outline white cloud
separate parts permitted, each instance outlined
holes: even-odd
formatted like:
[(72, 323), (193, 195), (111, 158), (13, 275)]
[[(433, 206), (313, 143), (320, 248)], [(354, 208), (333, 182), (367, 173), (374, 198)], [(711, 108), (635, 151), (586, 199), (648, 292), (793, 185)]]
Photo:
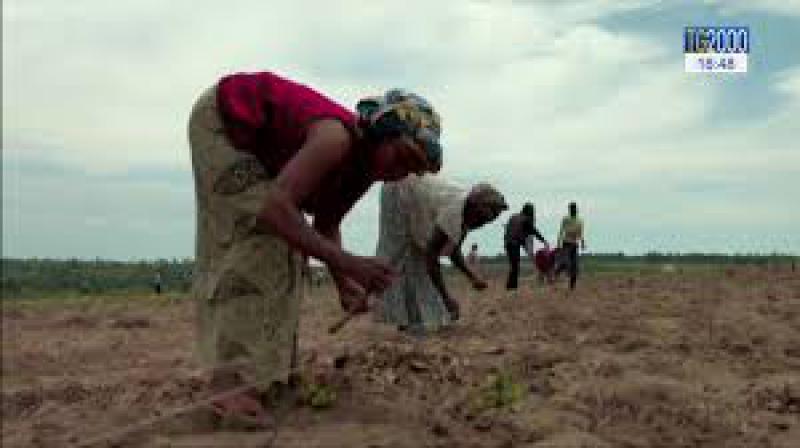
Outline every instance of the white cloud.
[[(220, 76), (233, 71), (273, 69), (312, 85), (349, 106), (360, 97), (395, 85), (409, 87), (428, 96), (445, 117), (446, 175), (469, 181), (488, 179), (499, 184), (515, 204), (535, 195), (545, 217), (558, 217), (566, 201), (578, 196), (597, 221), (614, 223), (621, 203), (635, 203), (630, 213), (689, 227), (691, 211), (706, 208), (705, 197), (683, 191), (706, 179), (712, 184), (730, 185), (745, 177), (765, 196), (756, 215), (781, 223), (786, 212), (772, 201), (787, 198), (794, 167), (800, 166), (796, 145), (796, 117), (800, 115), (800, 68), (776, 74), (770, 85), (785, 98), (769, 115), (733, 129), (710, 124), (709, 112), (727, 90), (721, 81), (684, 74), (679, 53), (647, 35), (602, 27), (597, 21), (612, 13), (664, 7), (665, 2), (641, 0), (610, 2), (605, 0), (502, 2), (424, 1), (396, 2), (302, 2), (267, 4), (256, 1), (230, 3), (175, 1), (106, 2), (91, 0), (71, 2), (13, 0), (4, 2), (3, 57), (3, 171), (7, 175), (17, 161), (43, 160), (100, 175), (123, 175), (133, 167), (161, 167), (188, 175), (190, 169), (184, 128), (193, 99)], [(175, 197), (191, 203), (191, 192), (165, 190), (161, 196), (130, 182), (96, 194), (97, 215), (63, 208), (45, 218), (81, 214), (70, 223), (95, 228), (125, 221), (126, 209), (109, 205), (131, 195), (129, 213), (144, 216), (149, 202), (172, 206)], [(27, 182), (24, 207), (14, 203), (24, 196), (9, 196), (3, 205), (18, 212), (23, 223), (44, 219), (49, 197), (60, 191), (74, 191), (54, 183)], [(376, 235), (375, 191), (348, 217), (348, 226)], [(725, 198), (717, 203), (734, 211), (715, 213), (721, 223), (744, 214)], [(103, 183), (95, 178), (73, 192), (82, 195)], [(760, 2), (758, 8), (793, 10), (776, 2)], [(191, 247), (191, 235), (185, 235), (181, 247)], [(665, 209), (681, 209), (680, 219)], [(729, 8), (744, 8), (746, 3), (736, 1)]]
[[(202, 5), (184, 1), (165, 4), (156, 1), (115, 4), (90, 0), (71, 3), (6, 1), (4, 52), (5, 130), (11, 139), (44, 141), (69, 149), (60, 156), (66, 161), (111, 169), (144, 160), (175, 164), (185, 163), (186, 155), (177, 149), (185, 145), (184, 128), (189, 106), (198, 92), (222, 74), (236, 70), (277, 69), (316, 84), (351, 104), (365, 92), (387, 88), (371, 80), (368, 73), (341, 73), (341, 80), (332, 76), (343, 63), (382, 64), (382, 60), (360, 62), (361, 58), (384, 54), (395, 60), (390, 62), (418, 80), (448, 81), (475, 70), (502, 66), (538, 52), (553, 60), (554, 53), (568, 48), (570, 36), (548, 42), (561, 25), (597, 15), (598, 2), (577, 2), (575, 8), (478, 4), (458, 2), (373, 3), (366, 5), (360, 2), (265, 5), (259, 2), (243, 2), (239, 8), (208, 2)], [(560, 76), (570, 68), (553, 66), (537, 78), (547, 85), (547, 76)], [(318, 72), (325, 72), (323, 79), (315, 79)], [(426, 11), (411, 16), (408, 11)]]
[(800, 16), (800, 0), (706, 0), (706, 3), (720, 7), (723, 13), (734, 14), (744, 11), (759, 11), (781, 15), (796, 16)]

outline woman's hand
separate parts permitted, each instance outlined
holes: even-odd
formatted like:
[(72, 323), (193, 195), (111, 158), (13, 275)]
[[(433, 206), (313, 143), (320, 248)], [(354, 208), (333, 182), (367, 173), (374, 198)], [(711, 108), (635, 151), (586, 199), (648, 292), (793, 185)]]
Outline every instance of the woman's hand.
[(336, 283), (339, 294), (341, 305), (344, 311), (350, 314), (359, 314), (367, 312), (369, 308), (367, 298), (367, 291), (357, 283), (349, 278), (337, 277)]
[(368, 301), (366, 295), (340, 295), (340, 303), (344, 311), (350, 314), (359, 314), (366, 313), (369, 309)]
[(473, 288), (480, 291), (484, 290), (488, 287), (488, 283), (482, 279), (477, 276), (473, 278), (472, 283)]
[(457, 322), (460, 318), (460, 306), (457, 300), (453, 299), (454, 298), (447, 296), (449, 297), (443, 297), (444, 304), (449, 313), (452, 320)]
[(380, 293), (387, 289), (395, 279), (396, 273), (394, 269), (382, 259), (375, 257), (364, 257), (344, 253), (332, 263), (333, 270), (343, 277), (350, 279), (355, 282), (368, 293)]

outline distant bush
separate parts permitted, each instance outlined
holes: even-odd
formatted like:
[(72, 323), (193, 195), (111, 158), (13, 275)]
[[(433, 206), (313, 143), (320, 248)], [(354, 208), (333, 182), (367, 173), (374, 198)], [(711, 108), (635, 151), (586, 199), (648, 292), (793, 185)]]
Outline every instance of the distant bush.
[[(91, 260), (67, 259), (24, 259), (2, 258), (2, 269), (1, 290), (3, 299), (72, 295), (87, 295), (153, 292), (156, 271), (161, 273), (163, 291), (169, 293), (186, 293), (190, 291), (194, 262), (190, 259), (167, 259), (125, 262), (99, 259)], [(678, 268), (686, 266), (733, 265), (789, 265), (798, 261), (796, 256), (780, 254), (761, 255), (755, 254), (667, 254), (651, 252), (645, 255), (626, 255), (622, 253), (603, 254), (599, 253), (586, 254), (582, 256), (583, 272), (610, 272), (661, 269), (665, 264), (673, 265)], [(491, 257), (482, 257), (482, 263), (488, 272), (498, 273), (506, 271), (507, 261), (504, 253)], [(324, 279), (324, 267), (315, 267), (310, 269), (315, 278)], [(530, 263), (522, 263), (523, 273), (532, 270)]]
[(2, 263), (2, 274), (1, 285), (3, 298), (25, 298), (45, 296), (56, 294), (76, 294), (81, 295), (129, 292), (153, 292), (156, 272), (161, 272), (162, 287), (165, 292), (189, 292), (193, 267), (192, 260), (164, 260), (123, 262), (98, 259), (94, 260), (14, 259), (3, 258)]

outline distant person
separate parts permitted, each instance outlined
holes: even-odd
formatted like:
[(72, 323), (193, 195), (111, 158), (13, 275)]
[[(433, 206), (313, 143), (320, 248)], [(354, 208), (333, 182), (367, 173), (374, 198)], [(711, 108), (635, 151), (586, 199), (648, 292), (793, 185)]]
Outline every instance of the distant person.
[(247, 384), (258, 385), (245, 392), (216, 400), (212, 407), (219, 416), (268, 424), (264, 397), (289, 385), (297, 357), (297, 337), (302, 291), (302, 259), (305, 254), (325, 264), (336, 283), (342, 308), (352, 314), (367, 312), (366, 292), (383, 292), (396, 277), (394, 269), (382, 260), (352, 254), (342, 248), (340, 227), (344, 217), (375, 182), (399, 180), (411, 173), (437, 172), (441, 168), (440, 117), (427, 101), (416, 94), (396, 89), (358, 101), (355, 113), (313, 89), (270, 72), (227, 75), (203, 92), (194, 104), (188, 126), (197, 205), (196, 268), (193, 289), (198, 308), (198, 349), (202, 362), (212, 368), (211, 388), (218, 393)]
[(473, 243), (466, 259), (467, 265), (471, 270), (479, 276), (483, 278), (480, 263), (480, 256), (478, 252), (478, 245), (475, 243)]
[(401, 277), (383, 293), (380, 307), (377, 311), (378, 320), (395, 325), (416, 335), (437, 329), (459, 319), (460, 311), (458, 300), (451, 295), (444, 281), (439, 260), (440, 256), (448, 256), (453, 265), (469, 279), (475, 289), (481, 290), (487, 287), (485, 280), (467, 266), (460, 248), (467, 233), (492, 221), (507, 207), (503, 196), (488, 184), (481, 183), (467, 189), (431, 175), (421, 177), (412, 175), (399, 182), (385, 183), (381, 190), (380, 225), (377, 255), (389, 260), (396, 271), (401, 272)]
[(159, 296), (162, 292), (162, 276), (160, 271), (156, 271), (154, 278), (153, 284), (155, 293)]
[(557, 268), (556, 276), (566, 269), (569, 275), (569, 288), (574, 291), (579, 271), (579, 244), (581, 250), (585, 250), (584, 227), (582, 219), (578, 217), (578, 210), (576, 202), (570, 202), (568, 206), (568, 214), (562, 220), (558, 238), (558, 246), (561, 252), (562, 261)]
[(505, 249), (510, 264), (510, 268), (506, 285), (506, 290), (516, 290), (518, 286), (519, 269), (520, 261), (520, 248), (524, 248), (529, 257), (533, 261), (534, 257), (531, 237), (535, 237), (547, 247), (549, 247), (548, 243), (542, 236), (535, 224), (535, 212), (534, 205), (528, 202), (524, 204), (520, 212), (512, 215), (509, 219), (505, 228), (504, 241)]

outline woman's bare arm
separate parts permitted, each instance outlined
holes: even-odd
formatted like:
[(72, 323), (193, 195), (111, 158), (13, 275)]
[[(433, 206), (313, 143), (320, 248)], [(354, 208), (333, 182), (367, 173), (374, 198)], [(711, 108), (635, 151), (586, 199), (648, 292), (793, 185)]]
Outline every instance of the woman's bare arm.
[(464, 259), (463, 255), (461, 251), (461, 245), (455, 248), (451, 255), (449, 257), (453, 265), (463, 273), (469, 280), (473, 282), (479, 279), (477, 276), (467, 265)]
[(429, 241), (426, 250), (426, 264), (428, 274), (433, 284), (445, 301), (450, 299), (449, 293), (446, 287), (441, 270), (441, 265), (439, 261), (439, 255), (449, 240), (447, 237), (440, 229), (436, 228), (432, 237)]
[(286, 240), (289, 244), (305, 254), (326, 262), (332, 262), (340, 255), (341, 249), (312, 229), (305, 219), (298, 205), (315, 191), (324, 177), (328, 173), (344, 160), (351, 144), (350, 137), (343, 125), (333, 121), (321, 121), (312, 126), (305, 144), (280, 172), (264, 198), (262, 210), (258, 218)]
[(314, 124), (309, 130), (306, 142), (298, 152), (283, 168), (267, 192), (259, 218), (261, 222), (287, 241), (291, 246), (307, 255), (322, 261), (366, 287), (379, 290), (385, 289), (391, 281), (392, 272), (390, 267), (375, 260), (363, 257), (355, 257), (344, 252), (338, 244), (323, 236), (312, 228), (305, 219), (298, 205), (320, 188), (322, 179), (345, 160), (352, 144), (352, 137), (340, 122), (332, 120), (323, 120)]

